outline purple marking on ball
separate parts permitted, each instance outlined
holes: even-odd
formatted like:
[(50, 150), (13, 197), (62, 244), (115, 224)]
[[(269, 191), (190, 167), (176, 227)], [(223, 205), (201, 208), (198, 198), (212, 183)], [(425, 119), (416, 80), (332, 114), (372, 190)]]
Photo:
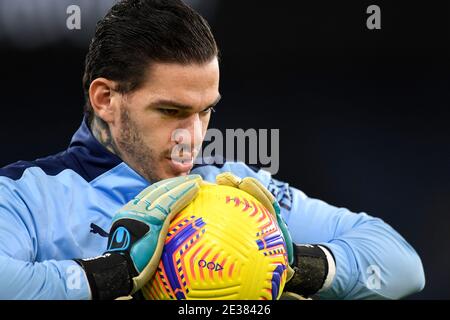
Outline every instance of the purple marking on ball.
[(286, 268), (286, 266), (282, 265), (278, 265), (273, 272), (272, 281), (271, 279), (272, 285), (272, 300), (275, 300), (277, 297), (279, 292), (282, 276), (283, 272)]

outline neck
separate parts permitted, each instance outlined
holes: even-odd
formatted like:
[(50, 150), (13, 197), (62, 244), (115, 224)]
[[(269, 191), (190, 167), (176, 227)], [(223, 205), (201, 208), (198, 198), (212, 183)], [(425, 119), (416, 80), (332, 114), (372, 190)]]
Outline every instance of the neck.
[(117, 156), (122, 157), (115, 143), (110, 129), (107, 123), (103, 120), (95, 115), (94, 116), (90, 124), (90, 128), (92, 133), (97, 140), (109, 151)]

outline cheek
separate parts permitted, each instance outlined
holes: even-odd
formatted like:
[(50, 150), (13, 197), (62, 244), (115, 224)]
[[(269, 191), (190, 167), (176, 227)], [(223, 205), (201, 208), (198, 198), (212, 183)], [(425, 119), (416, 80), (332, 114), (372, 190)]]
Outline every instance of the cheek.
[(166, 153), (171, 150), (172, 147), (175, 143), (172, 137), (174, 130), (167, 126), (161, 126), (157, 127), (153, 127), (147, 134), (147, 142), (149, 146), (153, 151), (156, 154)]

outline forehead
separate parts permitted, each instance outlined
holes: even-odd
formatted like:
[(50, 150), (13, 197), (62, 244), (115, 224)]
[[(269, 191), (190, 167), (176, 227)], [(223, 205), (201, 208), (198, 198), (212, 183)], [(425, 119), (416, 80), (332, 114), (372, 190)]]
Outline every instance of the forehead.
[(182, 104), (202, 107), (202, 105), (210, 103), (216, 100), (219, 94), (219, 65), (216, 57), (209, 62), (201, 64), (188, 64), (186, 65), (174, 63), (155, 63), (148, 69), (146, 78), (143, 84), (138, 91), (144, 98), (150, 102), (160, 99), (167, 99), (174, 100)]

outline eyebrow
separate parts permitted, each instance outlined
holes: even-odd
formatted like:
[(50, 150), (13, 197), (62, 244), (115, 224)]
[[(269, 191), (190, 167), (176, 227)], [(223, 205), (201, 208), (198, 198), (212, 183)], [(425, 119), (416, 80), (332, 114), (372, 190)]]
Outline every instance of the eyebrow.
[[(191, 106), (185, 105), (172, 100), (161, 99), (156, 101), (151, 104), (150, 103), (150, 107), (155, 106), (161, 106), (172, 107), (177, 108), (183, 110), (190, 110), (195, 109)], [(218, 98), (210, 105), (203, 110), (205, 110), (216, 106), (220, 101), (222, 97), (219, 93)]]

